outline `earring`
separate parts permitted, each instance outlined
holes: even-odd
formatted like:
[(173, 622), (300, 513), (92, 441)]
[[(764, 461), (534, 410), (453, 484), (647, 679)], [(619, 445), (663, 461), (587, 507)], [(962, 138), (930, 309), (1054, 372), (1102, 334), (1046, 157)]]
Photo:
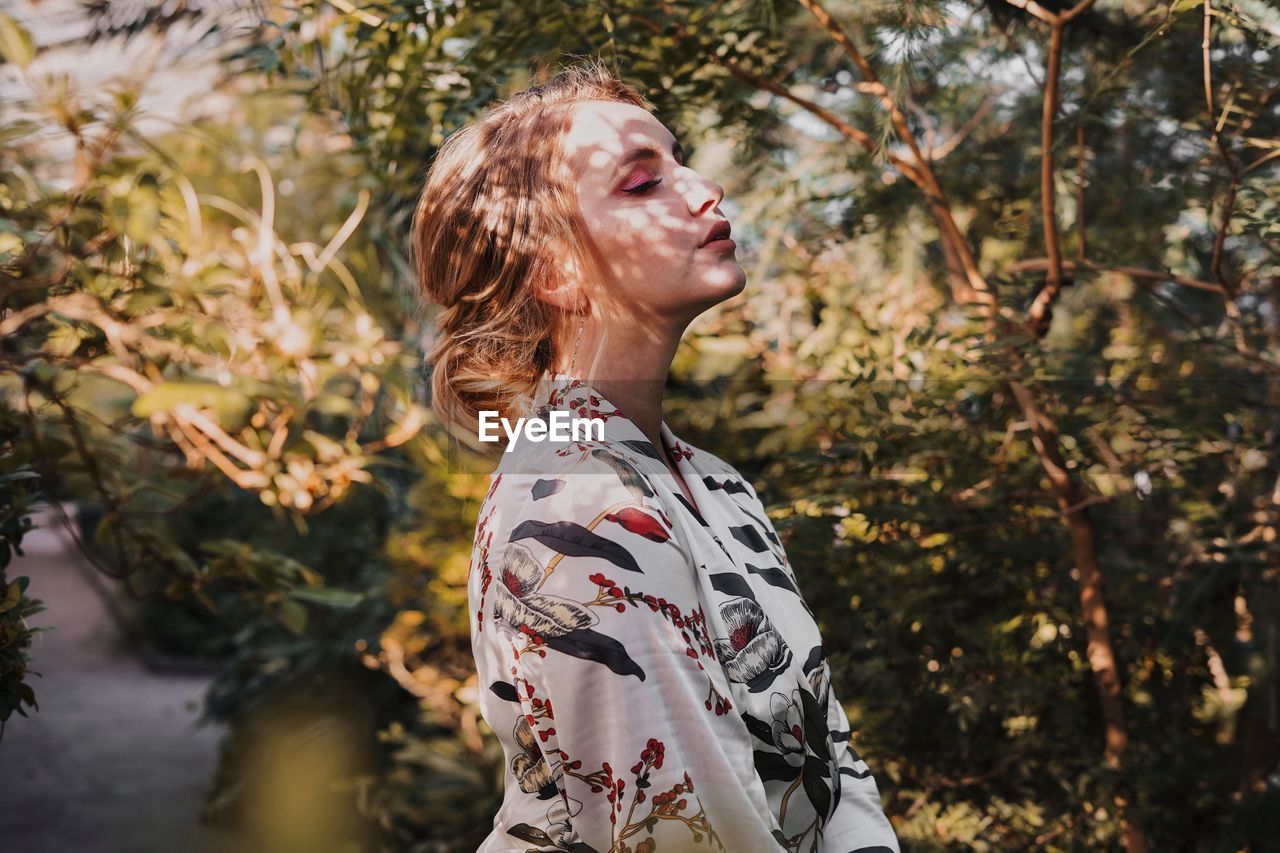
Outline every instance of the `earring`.
[(580, 321), (579, 329), (568, 372), (571, 379), (574, 378), (574, 372), (576, 364), (576, 356), (580, 345), (585, 324), (585, 314), (582, 314)]

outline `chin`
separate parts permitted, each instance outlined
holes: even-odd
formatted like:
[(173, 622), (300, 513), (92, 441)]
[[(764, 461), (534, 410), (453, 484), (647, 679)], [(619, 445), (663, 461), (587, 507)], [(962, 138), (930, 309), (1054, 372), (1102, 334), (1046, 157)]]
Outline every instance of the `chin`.
[(715, 288), (719, 293), (717, 301), (723, 301), (739, 294), (745, 289), (746, 279), (746, 273), (740, 265), (734, 264), (734, 271), (728, 274), (724, 282)]
[(737, 271), (713, 281), (710, 275), (699, 289), (701, 296), (693, 306), (696, 312), (700, 313), (739, 294), (745, 289), (746, 279), (745, 271), (738, 267)]

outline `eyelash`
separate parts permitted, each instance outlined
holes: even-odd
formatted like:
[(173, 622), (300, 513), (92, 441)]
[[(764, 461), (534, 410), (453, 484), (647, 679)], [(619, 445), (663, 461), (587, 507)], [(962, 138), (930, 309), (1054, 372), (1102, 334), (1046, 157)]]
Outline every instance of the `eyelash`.
[(661, 183), (661, 179), (654, 179), (643, 183), (631, 189), (624, 190), (625, 193), (632, 194), (643, 195), (645, 194)]

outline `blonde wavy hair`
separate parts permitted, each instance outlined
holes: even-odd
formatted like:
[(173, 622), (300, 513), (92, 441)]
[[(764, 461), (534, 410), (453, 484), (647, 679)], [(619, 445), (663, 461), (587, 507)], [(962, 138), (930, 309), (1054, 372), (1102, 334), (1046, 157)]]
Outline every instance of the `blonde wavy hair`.
[(577, 201), (573, 165), (565, 153), (562, 139), (571, 126), (575, 103), (594, 100), (620, 101), (654, 112), (654, 106), (637, 89), (615, 78), (601, 60), (595, 58), (564, 67), (547, 80), (486, 108), (480, 118), (450, 135), (439, 148), (426, 174), (412, 222), (410, 247), (422, 299), (439, 305), (436, 340), (430, 354), (432, 407), (448, 431), (475, 447), (479, 410), (497, 410), (502, 418), (525, 414), (543, 373), (554, 365), (566, 320), (561, 310), (533, 296), (536, 284), (557, 281), (572, 267), (586, 272), (589, 281), (602, 266), (582, 220)]

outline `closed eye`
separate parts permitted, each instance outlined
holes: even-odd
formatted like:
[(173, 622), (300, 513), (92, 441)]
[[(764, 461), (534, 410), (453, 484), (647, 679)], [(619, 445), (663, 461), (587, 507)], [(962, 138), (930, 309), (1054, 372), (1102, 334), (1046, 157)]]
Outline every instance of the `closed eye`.
[(662, 179), (654, 179), (640, 184), (633, 188), (624, 190), (627, 194), (633, 194), (642, 195), (646, 194), (660, 183)]

